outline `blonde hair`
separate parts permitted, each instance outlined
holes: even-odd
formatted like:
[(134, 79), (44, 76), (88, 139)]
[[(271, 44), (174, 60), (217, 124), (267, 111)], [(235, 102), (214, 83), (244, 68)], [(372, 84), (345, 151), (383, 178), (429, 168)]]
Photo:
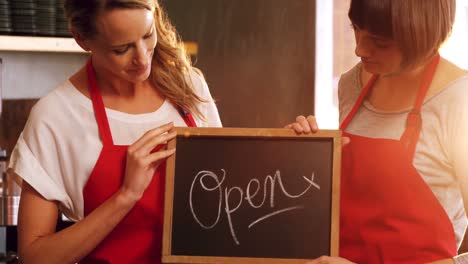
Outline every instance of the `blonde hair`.
[(207, 101), (195, 93), (195, 88), (191, 76), (192, 70), (203, 77), (202, 73), (191, 65), (191, 61), (186, 52), (180, 37), (171, 23), (166, 13), (156, 0), (65, 0), (64, 7), (70, 26), (86, 38), (93, 38), (97, 32), (95, 21), (97, 16), (102, 12), (114, 9), (135, 8), (143, 8), (154, 12), (154, 19), (158, 40), (152, 60), (152, 68), (150, 76), (150, 80), (160, 93), (168, 99), (177, 107), (183, 110), (187, 111), (204, 120), (205, 118), (198, 108), (198, 104)]
[(401, 50), (403, 58), (402, 65), (404, 67), (415, 65), (426, 62), (435, 55), (437, 54), (439, 48), (451, 33), (455, 17), (456, 0), (352, 0), (349, 11), (349, 19), (360, 28), (367, 30), (376, 35), (395, 40)]

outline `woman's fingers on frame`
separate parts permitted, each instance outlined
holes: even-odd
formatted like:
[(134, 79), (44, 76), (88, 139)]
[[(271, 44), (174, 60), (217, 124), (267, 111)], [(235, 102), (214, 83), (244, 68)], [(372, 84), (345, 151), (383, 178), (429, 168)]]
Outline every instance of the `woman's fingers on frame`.
[(308, 123), (308, 124), (310, 127), (311, 131), (316, 132), (318, 131), (318, 127), (315, 116), (311, 115), (309, 115), (309, 117), (308, 115), (306, 119)]
[(141, 147), (139, 151), (141, 151), (143, 155), (145, 154), (149, 154), (154, 148), (161, 144), (167, 144), (168, 141), (176, 137), (177, 133), (176, 131), (172, 131), (161, 135), (155, 136), (149, 140)]
[(315, 259), (307, 262), (304, 264), (325, 264), (334, 263), (330, 257), (328, 256), (322, 256), (320, 257)]
[(342, 146), (344, 146), (350, 143), (350, 141), (351, 141), (349, 137), (342, 137), (341, 144), (342, 142)]
[(318, 258), (311, 261), (306, 262), (305, 264), (357, 264), (346, 259), (339, 257), (322, 256)]
[(174, 154), (176, 149), (174, 148), (172, 149), (168, 149), (162, 150), (152, 153), (146, 157), (146, 162), (149, 164), (155, 164), (155, 165), (159, 164), (159, 162), (165, 159)]
[(137, 141), (132, 144), (129, 148), (139, 149), (150, 140), (154, 137), (160, 135), (164, 133), (166, 133), (171, 130), (174, 126), (173, 122), (170, 122), (155, 128), (149, 130), (140, 137)]
[(304, 116), (301, 115), (301, 116), (296, 117), (296, 123), (300, 126), (302, 127), (302, 132), (307, 133), (311, 132), (310, 131), (310, 127), (307, 120)]
[(292, 128), (296, 133), (300, 134), (305, 132), (303, 127), (298, 123), (297, 122), (292, 124), (291, 123)]

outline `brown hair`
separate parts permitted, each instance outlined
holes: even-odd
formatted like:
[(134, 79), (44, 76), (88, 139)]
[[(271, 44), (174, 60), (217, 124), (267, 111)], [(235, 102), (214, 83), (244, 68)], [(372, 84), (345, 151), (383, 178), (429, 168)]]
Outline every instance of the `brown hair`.
[(443, 42), (447, 39), (451, 32), (455, 17), (456, 0), (352, 0), (349, 11), (349, 19), (360, 28), (367, 30), (371, 33), (376, 35), (395, 40), (401, 50), (403, 58), (402, 67), (405, 67), (422, 63), (433, 57), (438, 51)]
[(195, 88), (190, 76), (190, 71), (195, 71), (197, 74), (202, 75), (200, 71), (192, 66), (183, 44), (175, 29), (168, 19), (166, 12), (162, 9), (157, 0), (64, 0), (64, 9), (70, 25), (86, 38), (93, 38), (97, 32), (95, 22), (99, 13), (108, 10), (124, 8), (143, 8), (154, 12), (154, 19), (158, 40), (152, 60), (152, 68), (150, 78), (151, 82), (156, 86), (163, 95), (179, 108), (186, 110), (200, 118), (206, 119), (197, 107), (197, 104), (206, 101), (195, 93)]

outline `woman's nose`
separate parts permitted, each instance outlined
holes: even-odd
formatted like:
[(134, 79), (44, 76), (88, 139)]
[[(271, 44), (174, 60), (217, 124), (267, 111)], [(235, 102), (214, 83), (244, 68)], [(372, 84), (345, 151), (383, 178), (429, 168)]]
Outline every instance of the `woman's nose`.
[(356, 56), (361, 57), (368, 57), (371, 55), (372, 51), (370, 40), (369, 40), (364, 37), (360, 36), (356, 36), (356, 45), (355, 52)]
[(146, 65), (147, 63), (147, 50), (145, 45), (137, 45), (136, 50), (135, 56), (133, 60), (133, 63), (136, 65)]

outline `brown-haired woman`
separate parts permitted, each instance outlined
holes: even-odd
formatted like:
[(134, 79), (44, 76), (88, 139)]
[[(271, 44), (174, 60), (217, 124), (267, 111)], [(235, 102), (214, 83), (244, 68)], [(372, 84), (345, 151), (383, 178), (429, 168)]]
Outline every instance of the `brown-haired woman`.
[[(349, 143), (343, 147), (341, 185), (340, 258), (322, 257), (311, 263), (424, 263), (436, 261), (440, 263), (466, 263), (468, 256), (456, 256), (467, 226), (467, 218), (464, 210), (468, 208), (468, 103), (468, 73), (439, 56), (438, 49), (451, 32), (455, 14), (455, 0), (352, 0), (349, 13), (356, 39), (356, 55), (361, 58), (361, 62), (340, 78), (339, 87), (340, 128)], [(293, 128), (300, 134), (318, 130), (314, 116), (299, 116), (294, 123), (287, 126)]]
[[(18, 219), (19, 256), (22, 263), (160, 263), (162, 235), (162, 216), (164, 185), (164, 160), (176, 151), (159, 147), (176, 135), (169, 130), (174, 126), (222, 126), (218, 113), (203, 76), (192, 67), (173, 28), (156, 0), (65, 0), (65, 8), (74, 38), (81, 47), (90, 52), (90, 58), (85, 66), (36, 104), (12, 155), (10, 165), (11, 170), (23, 179), (22, 193)], [(59, 232), (55, 231), (59, 209), (77, 223)]]

